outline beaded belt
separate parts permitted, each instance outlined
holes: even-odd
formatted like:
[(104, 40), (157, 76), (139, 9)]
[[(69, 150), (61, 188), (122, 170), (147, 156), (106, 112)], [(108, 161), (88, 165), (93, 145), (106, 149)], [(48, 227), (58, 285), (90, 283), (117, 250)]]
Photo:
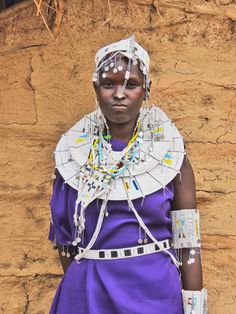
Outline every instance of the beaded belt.
[[(142, 245), (131, 247), (116, 249), (91, 250), (88, 251), (83, 257), (83, 258), (90, 259), (95, 259), (106, 260), (117, 259), (133, 257), (154, 253), (166, 250), (170, 248), (171, 247), (169, 239), (163, 241), (159, 241), (159, 244), (153, 243)], [(78, 254), (79, 254), (83, 253), (84, 249), (80, 247), (78, 247)]]

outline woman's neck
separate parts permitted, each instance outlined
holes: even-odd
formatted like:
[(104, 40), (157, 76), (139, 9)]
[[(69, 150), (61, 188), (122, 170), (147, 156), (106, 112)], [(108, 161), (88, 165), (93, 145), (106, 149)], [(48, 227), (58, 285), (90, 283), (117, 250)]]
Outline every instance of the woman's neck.
[(108, 123), (110, 133), (113, 139), (117, 139), (121, 140), (125, 142), (130, 142), (128, 141), (132, 138), (134, 129), (136, 124), (136, 120), (134, 123), (130, 122), (123, 124), (119, 124), (111, 123), (113, 124)]

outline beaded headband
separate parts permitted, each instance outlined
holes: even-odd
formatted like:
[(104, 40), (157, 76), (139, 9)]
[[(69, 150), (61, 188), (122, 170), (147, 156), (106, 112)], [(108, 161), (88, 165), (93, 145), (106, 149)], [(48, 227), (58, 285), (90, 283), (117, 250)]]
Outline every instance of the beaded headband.
[(95, 56), (95, 60), (96, 68), (94, 73), (92, 79), (94, 83), (99, 85), (99, 75), (100, 73), (104, 79), (106, 77), (106, 73), (112, 68), (114, 73), (124, 70), (120, 63), (121, 57), (122, 55), (128, 59), (128, 64), (127, 69), (125, 74), (125, 78), (124, 87), (125, 87), (130, 75), (131, 65), (139, 65), (140, 69), (144, 75), (145, 85), (146, 89), (149, 89), (149, 83), (148, 78), (150, 59), (148, 54), (146, 50), (141, 47), (135, 40), (135, 35), (130, 36), (130, 37), (111, 44), (102, 48), (97, 52)]
[(128, 58), (129, 59), (133, 59), (134, 62), (136, 58), (136, 60), (139, 59), (143, 63), (146, 68), (147, 73), (149, 70), (150, 59), (148, 54), (146, 50), (141, 47), (142, 46), (138, 44), (135, 39), (135, 35), (133, 35), (128, 38), (111, 44), (102, 48), (96, 53), (95, 58), (96, 70), (98, 70), (101, 65), (101, 62), (107, 54), (112, 54), (110, 53), (118, 52), (122, 54)]

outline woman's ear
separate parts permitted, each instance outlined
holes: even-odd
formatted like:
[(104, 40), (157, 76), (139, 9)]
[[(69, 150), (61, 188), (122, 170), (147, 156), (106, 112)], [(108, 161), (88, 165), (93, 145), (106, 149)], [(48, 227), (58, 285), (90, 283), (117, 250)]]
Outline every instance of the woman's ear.
[(149, 91), (150, 92), (152, 81), (150, 80), (148, 81), (149, 87), (148, 85)]
[(149, 80), (147, 82), (147, 90), (149, 94), (150, 92), (151, 86), (152, 82), (153, 81)]
[(100, 84), (99, 85), (99, 81), (95, 81), (94, 83), (93, 81), (93, 87), (96, 94), (97, 96), (98, 94), (98, 88)]
[(146, 91), (145, 90), (144, 100), (148, 99), (150, 93), (151, 85), (152, 81), (150, 80), (148, 80), (146, 84), (147, 84)]
[(93, 82), (93, 87), (95, 92), (97, 92), (97, 88), (98, 86), (97, 82)]

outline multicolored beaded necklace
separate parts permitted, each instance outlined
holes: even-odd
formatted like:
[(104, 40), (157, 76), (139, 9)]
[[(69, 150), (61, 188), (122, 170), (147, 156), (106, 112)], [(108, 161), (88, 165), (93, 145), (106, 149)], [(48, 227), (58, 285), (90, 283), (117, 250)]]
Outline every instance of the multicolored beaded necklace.
[(138, 153), (143, 136), (143, 132), (141, 130), (141, 122), (140, 118), (138, 118), (136, 126), (134, 130), (133, 135), (129, 142), (128, 142), (126, 150), (124, 156), (118, 161), (111, 165), (107, 163), (107, 158), (105, 158), (103, 152), (108, 143), (107, 143), (106, 139), (111, 139), (110, 135), (99, 136), (99, 135), (95, 136), (92, 143), (91, 148), (88, 159), (93, 169), (105, 173), (110, 174), (113, 178), (121, 176), (129, 167), (131, 163), (133, 163)]

